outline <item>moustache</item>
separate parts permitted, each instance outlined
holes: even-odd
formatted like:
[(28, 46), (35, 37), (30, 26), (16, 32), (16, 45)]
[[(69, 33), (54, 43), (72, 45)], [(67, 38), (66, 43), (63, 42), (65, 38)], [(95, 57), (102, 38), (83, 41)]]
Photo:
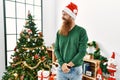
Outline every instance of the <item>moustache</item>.
[(63, 17), (62, 18), (63, 20), (67, 20)]

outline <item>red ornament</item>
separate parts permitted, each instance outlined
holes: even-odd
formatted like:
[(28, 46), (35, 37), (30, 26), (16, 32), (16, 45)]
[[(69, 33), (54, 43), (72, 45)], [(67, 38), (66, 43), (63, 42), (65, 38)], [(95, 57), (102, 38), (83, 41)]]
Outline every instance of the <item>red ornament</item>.
[(21, 77), (20, 75), (20, 80), (24, 80), (24, 75), (22, 75)]
[(43, 36), (42, 32), (40, 32), (38, 33), (40, 37), (44, 37)]
[(32, 34), (32, 30), (28, 29), (28, 34)]
[(37, 54), (35, 54), (34, 58), (37, 59), (39, 58), (39, 55)]
[(41, 59), (42, 61), (45, 60), (45, 56), (44, 55)]

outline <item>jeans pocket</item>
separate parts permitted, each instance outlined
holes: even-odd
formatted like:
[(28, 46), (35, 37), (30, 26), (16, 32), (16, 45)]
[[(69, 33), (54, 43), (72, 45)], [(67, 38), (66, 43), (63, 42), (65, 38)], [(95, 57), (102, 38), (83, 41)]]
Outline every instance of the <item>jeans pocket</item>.
[(82, 67), (80, 66), (81, 67), (77, 67), (75, 68), (75, 72), (77, 75), (81, 75), (82, 73)]

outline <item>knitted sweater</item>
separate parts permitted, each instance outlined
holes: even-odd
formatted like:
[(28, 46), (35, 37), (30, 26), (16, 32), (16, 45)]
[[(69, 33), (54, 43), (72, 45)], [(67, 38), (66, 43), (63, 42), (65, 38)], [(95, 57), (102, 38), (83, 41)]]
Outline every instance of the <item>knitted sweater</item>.
[(59, 32), (57, 32), (55, 46), (54, 51), (56, 56), (58, 60), (58, 63), (62, 66), (63, 63), (69, 63), (71, 60), (74, 64), (76, 66), (74, 67), (79, 66), (83, 63), (83, 57), (85, 56), (86, 52), (86, 50), (88, 38), (86, 31), (84, 28), (77, 25), (75, 25), (72, 30), (71, 30), (67, 36), (60, 35)]

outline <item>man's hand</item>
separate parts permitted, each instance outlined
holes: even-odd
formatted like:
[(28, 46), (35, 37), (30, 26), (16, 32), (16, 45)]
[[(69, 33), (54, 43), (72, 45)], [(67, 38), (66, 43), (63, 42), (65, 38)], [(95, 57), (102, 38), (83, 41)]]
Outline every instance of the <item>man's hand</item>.
[(73, 62), (70, 62), (67, 64), (69, 67), (73, 67), (74, 66)]
[(62, 70), (64, 73), (68, 73), (70, 70), (67, 66), (69, 65), (66, 63), (65, 62), (62, 66)]

